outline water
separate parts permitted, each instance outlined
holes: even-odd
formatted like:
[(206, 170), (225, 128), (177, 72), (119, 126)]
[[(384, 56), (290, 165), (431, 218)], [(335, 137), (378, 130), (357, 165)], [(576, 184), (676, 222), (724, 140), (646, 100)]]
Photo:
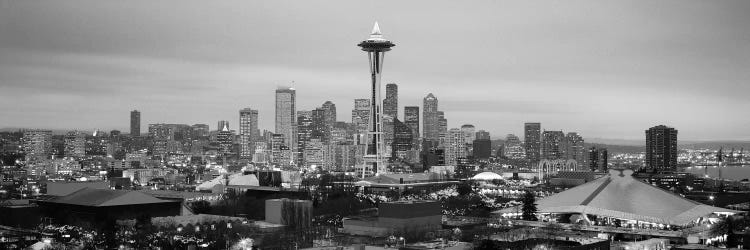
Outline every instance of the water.
[(691, 173), (699, 176), (703, 176), (707, 173), (709, 177), (714, 178), (719, 178), (720, 176), (725, 179), (735, 180), (750, 179), (750, 165), (744, 165), (740, 166), (726, 166), (720, 168), (716, 166), (697, 166), (689, 167), (685, 168), (685, 172)]

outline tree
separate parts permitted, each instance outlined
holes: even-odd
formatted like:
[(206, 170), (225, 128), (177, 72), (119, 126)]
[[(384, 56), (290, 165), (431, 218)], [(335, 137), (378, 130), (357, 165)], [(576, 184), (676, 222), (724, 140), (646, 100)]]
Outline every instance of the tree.
[(537, 219), (536, 215), (537, 211), (534, 194), (530, 191), (526, 190), (522, 199), (523, 204), (522, 209), (522, 218), (523, 220), (532, 221), (536, 221)]
[(471, 185), (467, 182), (461, 182), (457, 187), (457, 191), (459, 195), (460, 196), (464, 196), (468, 195), (473, 192), (473, 189)]
[(210, 213), (211, 209), (209, 201), (201, 200), (199, 201), (193, 202), (191, 205), (192, 212), (196, 214), (205, 214)]

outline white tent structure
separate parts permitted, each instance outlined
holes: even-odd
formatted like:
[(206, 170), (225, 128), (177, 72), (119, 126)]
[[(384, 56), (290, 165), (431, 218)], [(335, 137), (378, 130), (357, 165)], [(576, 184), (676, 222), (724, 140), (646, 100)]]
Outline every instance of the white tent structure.
[[(633, 170), (610, 170), (608, 175), (587, 183), (537, 201), (538, 214), (573, 214), (585, 219), (590, 215), (594, 215), (599, 218), (615, 219), (629, 223), (658, 225), (687, 226), (720, 214), (726, 215), (739, 213), (739, 211), (710, 206), (687, 199), (670, 192), (648, 184), (632, 177)], [(519, 208), (512, 207), (492, 212), (504, 217), (517, 215)]]
[(489, 181), (498, 179), (502, 179), (504, 178), (500, 175), (496, 173), (492, 172), (483, 172), (476, 175), (471, 178), (473, 180), (480, 180)]

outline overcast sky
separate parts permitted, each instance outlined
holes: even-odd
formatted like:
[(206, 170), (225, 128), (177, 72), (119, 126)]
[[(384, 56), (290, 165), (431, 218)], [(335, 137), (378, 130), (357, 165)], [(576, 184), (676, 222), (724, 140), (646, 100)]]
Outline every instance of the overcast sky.
[(366, 56), (355, 44), (367, 38), (374, 21), (378, 21), (385, 36), (398, 45), (385, 58), (383, 81), (399, 84), (399, 116), (405, 105), (421, 105), (423, 97), (432, 92), (439, 100), (439, 109), (445, 110), (450, 128), (470, 123), (498, 138), (508, 133), (522, 134), (523, 122), (538, 121), (547, 130), (579, 131), (585, 138), (643, 139), (646, 128), (662, 123), (679, 129), (680, 140), (750, 139), (750, 1), (661, 1), (470, 1), (329, 1), (204, 1), (0, 0), (0, 127), (25, 127), (67, 129), (128, 129), (130, 109), (141, 110), (143, 129), (150, 123), (207, 123), (214, 129), (218, 120), (230, 120), (236, 130), (240, 108), (249, 107), (260, 110), (260, 128), (273, 130), (275, 87), (291, 84), (297, 91), (298, 110), (310, 110), (331, 99), (337, 106), (339, 120), (349, 121), (354, 99), (368, 97), (369, 70)]

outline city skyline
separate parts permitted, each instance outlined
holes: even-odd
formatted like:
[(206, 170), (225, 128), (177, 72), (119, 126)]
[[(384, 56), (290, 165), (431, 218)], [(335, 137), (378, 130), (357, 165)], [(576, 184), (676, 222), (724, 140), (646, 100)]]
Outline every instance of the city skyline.
[[(739, 115), (750, 106), (742, 93), (749, 90), (750, 32), (745, 27), (750, 2), (728, 1), (720, 5), (696, 1), (609, 3), (587, 2), (570, 4), (536, 3), (481, 3), (469, 7), (443, 2), (432, 5), (433, 14), (414, 13), (421, 3), (406, 3), (390, 12), (377, 5), (361, 8), (340, 2), (323, 4), (350, 11), (307, 12), (309, 2), (282, 9), (283, 3), (227, 3), (198, 8), (198, 3), (188, 1), (166, 16), (161, 13), (174, 5), (154, 3), (131, 4), (124, 8), (117, 3), (79, 1), (92, 7), (78, 11), (76, 4), (48, 2), (0, 2), (0, 104), (17, 108), (0, 110), (0, 128), (13, 127), (74, 130), (115, 129), (128, 132), (129, 110), (141, 110), (141, 131), (149, 123), (215, 124), (218, 120), (230, 120), (230, 129), (238, 126), (237, 110), (248, 107), (259, 110), (260, 129), (274, 130), (273, 90), (278, 86), (290, 85), (298, 90), (298, 110), (310, 110), (328, 100), (348, 111), (356, 98), (368, 97), (361, 55), (345, 48), (362, 39), (376, 20), (403, 49), (389, 56), (384, 82), (399, 84), (399, 107), (420, 106), (423, 97), (432, 92), (438, 99), (452, 129), (468, 122), (500, 139), (506, 134), (522, 135), (524, 122), (541, 122), (543, 130), (576, 131), (586, 138), (642, 139), (643, 129), (659, 124), (679, 128), (683, 140), (750, 140), (750, 133), (743, 129), (750, 124), (750, 118)], [(297, 42), (306, 39), (319, 47), (310, 50)], [(349, 112), (337, 112), (338, 121), (349, 121)], [(211, 23), (195, 17), (195, 12), (207, 16)], [(434, 48), (451, 48), (443, 53), (433, 53)], [(474, 10), (464, 14), (454, 8)], [(590, 10), (581, 12), (579, 4)]]

